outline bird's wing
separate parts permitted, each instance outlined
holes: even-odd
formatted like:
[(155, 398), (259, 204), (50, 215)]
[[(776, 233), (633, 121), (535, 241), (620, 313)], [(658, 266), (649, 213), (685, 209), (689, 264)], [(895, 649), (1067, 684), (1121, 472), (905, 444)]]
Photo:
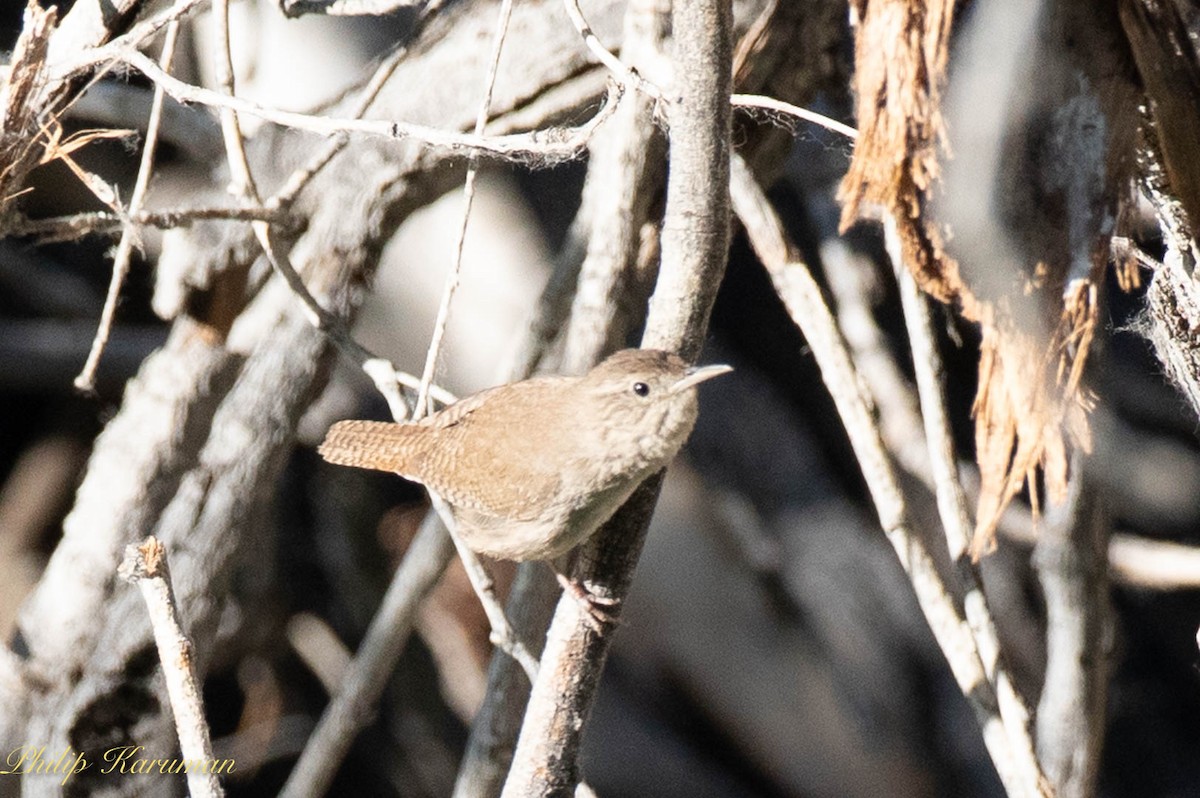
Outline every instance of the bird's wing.
[(317, 452), (328, 462), (355, 467), (400, 473), (408, 478), (424, 482), (419, 466), (430, 448), (444, 443), (441, 431), (464, 423), (470, 415), (484, 405), (496, 388), (483, 391), (449, 406), (440, 412), (414, 423), (399, 423), (362, 420), (350, 420), (337, 422), (331, 427)]
[[(330, 463), (393, 472), (427, 486), (455, 506), (465, 507), (498, 519), (531, 520), (561, 489), (560, 473), (549, 464), (556, 458), (547, 455), (547, 450), (559, 442), (550, 437), (538, 421), (547, 411), (537, 395), (559, 378), (538, 378), (477, 393), (419, 422), (407, 424), (356, 420), (338, 422), (332, 427), (318, 451)], [(497, 390), (518, 391), (528, 402), (492, 402)]]
[[(504, 386), (508, 391), (519, 390), (530, 401), (493, 403), (488, 401), (496, 388), (477, 394), (442, 411), (429, 423), (436, 428), (414, 469), (420, 472), (413, 477), (441, 495), (454, 506), (470, 508), (498, 520), (530, 520), (539, 515), (540, 509), (560, 491), (561, 474), (549, 463), (555, 459), (547, 451), (557, 443), (545, 434), (545, 409), (537, 396), (555, 377)], [(513, 407), (525, 408), (523, 417)]]

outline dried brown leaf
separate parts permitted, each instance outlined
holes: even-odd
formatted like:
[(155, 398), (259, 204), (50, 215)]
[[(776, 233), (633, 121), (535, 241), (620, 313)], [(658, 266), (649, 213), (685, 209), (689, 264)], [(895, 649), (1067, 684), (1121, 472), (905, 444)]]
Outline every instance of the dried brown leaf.
[(885, 209), (896, 220), (906, 264), (923, 290), (945, 302), (963, 301), (966, 308), (974, 303), (959, 276), (957, 264), (944, 254), (942, 233), (922, 221), (925, 194), (939, 176), (938, 149), (944, 145), (944, 125), (939, 106), (949, 52), (949, 41), (956, 1), (858, 0), (851, 4), (860, 21), (856, 34), (855, 81), (859, 135), (850, 167), (839, 189), (843, 207), (841, 226), (846, 229), (858, 219), (872, 214), (869, 205)]
[(1039, 501), (1037, 477), (1040, 473), (1046, 498), (1055, 504), (1065, 500), (1071, 447), (1090, 453), (1092, 442), (1088, 414), (1095, 402), (1083, 381), (1084, 369), (1098, 319), (1096, 284), (1084, 279), (1071, 285), (1065, 295), (1063, 314), (1047, 345), (1040, 335), (1017, 329), (1008, 300), (983, 304), (984, 311), (978, 393), (973, 411), (976, 419), (976, 453), (981, 479), (975, 534), (970, 551), (975, 559), (994, 549), (996, 524), (1008, 503), (1027, 485), (1036, 517)]
[(137, 135), (137, 131), (128, 129), (90, 129), (78, 131), (67, 138), (63, 141), (61, 125), (56, 122), (50, 126), (49, 138), (38, 164), (44, 164), (61, 157), (69, 156), (88, 144), (98, 140), (114, 139), (119, 140), (129, 140)]

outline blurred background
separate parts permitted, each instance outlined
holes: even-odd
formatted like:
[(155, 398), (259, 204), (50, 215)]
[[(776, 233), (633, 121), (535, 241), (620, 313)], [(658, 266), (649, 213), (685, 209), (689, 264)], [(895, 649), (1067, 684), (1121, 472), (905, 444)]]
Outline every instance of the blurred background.
[[(736, 372), (702, 388), (700, 423), (667, 479), (585, 740), (583, 774), (600, 796), (1002, 796), (972, 715), (916, 607), (911, 589), (878, 526), (854, 457), (811, 355), (741, 233), (737, 233), (701, 362), (730, 362)], [(329, 466), (313, 450), (331, 421), (345, 417), (387, 419), (387, 406), (354, 364), (340, 359), (304, 419), (270, 507), (254, 515), (268, 531), (256, 537), (261, 570), (238, 574), (222, 623), (235, 627), (211, 665), (204, 691), (218, 754), (238, 760), (229, 795), (271, 795), (279, 789), (326, 701), (318, 663), (334, 668), (359, 642), (426, 506), (419, 488), (390, 476)], [(148, 229), (126, 286), (94, 394), (71, 387), (88, 353), (109, 278), (113, 240), (100, 234), (52, 244), (15, 236), (0, 241), (0, 629), (11, 639), (18, 610), (56, 544), (96, 436), (121, 405), (123, 387), (168, 333), (150, 306), (162, 234)], [(1200, 546), (1200, 454), (1197, 419), (1168, 382), (1138, 328), (1146, 288), (1123, 290), (1106, 285), (1102, 329), (1089, 376), (1096, 396), (1095, 449), (1089, 461), (1117, 534)], [(1200, 794), (1200, 686), (1196, 634), (1200, 619), (1200, 581), (1147, 586), (1113, 574), (1112, 625), (1102, 647), (1112, 672), (1097, 795), (1179, 796)], [(538, 171), (489, 167), (481, 175), (438, 382), (460, 396), (503, 381), (577, 210), (586, 165), (574, 163)], [(490, 656), (486, 625), (456, 565), (427, 604), (376, 716), (354, 745), (331, 795), (448, 796)], [(840, 237), (836, 191), (853, 149), (839, 134), (801, 124), (770, 196), (841, 318), (866, 310), (895, 373), (911, 382), (911, 365), (896, 286), (877, 229), (865, 224)], [(235, 3), (234, 29), (249, 37), (239, 90), (277, 107), (308, 108), (334, 97), (412, 24), (408, 12), (355, 21), (314, 16), (290, 21), (269, 3)], [(361, 344), (419, 374), (461, 213), (461, 193), (453, 191), (412, 215), (389, 242), (354, 331)], [(1033, 534), (1027, 496), (1020, 496), (982, 570), (1012, 669), (1027, 694), (1037, 699), (1044, 667), (1044, 606), (1031, 563)], [(223, 154), (212, 115), (171, 103), (150, 203), (169, 207), (211, 188)], [(960, 456), (970, 462), (979, 335), (976, 327), (934, 306)], [(150, 89), (145, 79), (101, 81), (66, 117), (67, 130), (142, 126)], [(35, 171), (22, 210), (33, 219), (99, 208), (67, 168), (52, 163)], [(126, 188), (133, 183), (137, 156), (122, 142), (99, 141), (76, 156), (89, 169)], [(184, 80), (201, 81), (202, 34), (188, 32), (177, 71)], [(852, 124), (849, 85), (822, 92), (817, 109)], [(910, 485), (916, 526), (937, 529), (930, 492), (914, 477)], [(0, 32), (7, 50), (21, 27), (18, 3), (0, 8)], [(1131, 227), (1147, 252), (1162, 253), (1150, 212)], [(848, 23), (839, 34), (843, 75), (851, 68), (852, 36)], [(496, 564), (502, 585), (511, 569)]]

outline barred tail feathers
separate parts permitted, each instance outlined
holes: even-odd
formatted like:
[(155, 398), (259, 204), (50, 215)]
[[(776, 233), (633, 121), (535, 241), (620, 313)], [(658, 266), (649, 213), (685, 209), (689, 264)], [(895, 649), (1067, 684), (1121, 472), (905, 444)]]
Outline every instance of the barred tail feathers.
[(413, 434), (421, 434), (424, 428), (393, 423), (362, 420), (349, 420), (335, 423), (330, 429), (317, 452), (330, 463), (368, 469), (395, 472), (405, 472), (414, 453)]

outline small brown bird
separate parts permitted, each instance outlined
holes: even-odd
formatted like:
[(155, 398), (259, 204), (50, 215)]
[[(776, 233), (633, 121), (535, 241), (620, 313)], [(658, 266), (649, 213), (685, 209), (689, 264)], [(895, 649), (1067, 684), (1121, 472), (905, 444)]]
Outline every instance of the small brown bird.
[(617, 352), (581, 377), (538, 377), (482, 391), (416, 423), (401, 424), (358, 420), (337, 422), (318, 450), (328, 462), (395, 473), (427, 486), (452, 506), (462, 540), (474, 551), (495, 558), (521, 561), (559, 557), (584, 540), (614, 513), (644, 478), (667, 465), (688, 438), (698, 415), (697, 383), (732, 370), (724, 365), (691, 368), (680, 357), (664, 351), (631, 349)]

